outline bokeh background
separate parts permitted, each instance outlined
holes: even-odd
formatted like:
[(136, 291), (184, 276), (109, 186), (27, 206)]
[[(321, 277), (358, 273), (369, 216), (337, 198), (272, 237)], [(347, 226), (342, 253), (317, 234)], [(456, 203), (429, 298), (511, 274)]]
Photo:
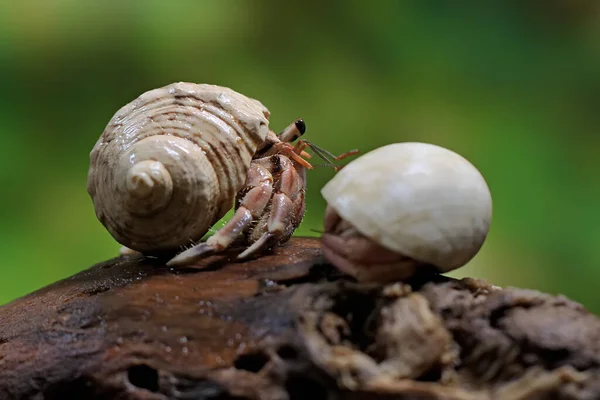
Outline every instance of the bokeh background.
[[(469, 265), (451, 275), (485, 278), (501, 286), (519, 286), (564, 294), (600, 313), (600, 211), (597, 204), (600, 197), (600, 2), (593, 0), (510, 0), (501, 2), (385, 1), (328, 1), (279, 2), (231, 0), (201, 1), (160, 1), (9, 0), (0, 2), (0, 305), (117, 254), (119, 247), (97, 220), (85, 188), (90, 150), (114, 112), (146, 90), (183, 80), (224, 85), (261, 100), (272, 112), (271, 127), (278, 131), (298, 116), (306, 119), (307, 138), (336, 154), (355, 147), (365, 152), (393, 141), (425, 141), (448, 147), (470, 159), (487, 179), (494, 198), (494, 218), (488, 239), (480, 253)], [(309, 172), (306, 216), (298, 235), (319, 235), (325, 204), (318, 191), (334, 172), (326, 168)]]

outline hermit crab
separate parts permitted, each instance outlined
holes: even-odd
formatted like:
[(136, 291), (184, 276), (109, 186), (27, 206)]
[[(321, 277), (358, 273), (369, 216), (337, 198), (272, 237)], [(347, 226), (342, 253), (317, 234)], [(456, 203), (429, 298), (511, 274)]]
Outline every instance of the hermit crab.
[(477, 254), (487, 237), (492, 217), (492, 203), (490, 191), (481, 173), (467, 160), (455, 152), (433, 144), (407, 142), (387, 145), (367, 153), (349, 163), (324, 186), (321, 192), (328, 204), (324, 221), (325, 231), (322, 237), (322, 248), (325, 257), (338, 268), (361, 281), (390, 281), (407, 278), (420, 271), (446, 272), (463, 266)]
[[(305, 132), (305, 123), (299, 118), (277, 135), (269, 129), (269, 110), (260, 102), (228, 88), (214, 85), (179, 82), (145, 92), (116, 112), (92, 150), (90, 156), (87, 189), (92, 199), (97, 217), (116, 240), (128, 249), (147, 254), (175, 253), (194, 244), (167, 263), (177, 265), (189, 263), (200, 257), (224, 250), (239, 238), (244, 238), (247, 248), (237, 256), (242, 259), (287, 241), (303, 219), (305, 208), (304, 194), (306, 169), (313, 166), (305, 159), (311, 156), (303, 150), (309, 147), (330, 164), (354, 152), (337, 157), (305, 140), (291, 144)], [(205, 242), (197, 243), (235, 204), (235, 213), (231, 220)]]

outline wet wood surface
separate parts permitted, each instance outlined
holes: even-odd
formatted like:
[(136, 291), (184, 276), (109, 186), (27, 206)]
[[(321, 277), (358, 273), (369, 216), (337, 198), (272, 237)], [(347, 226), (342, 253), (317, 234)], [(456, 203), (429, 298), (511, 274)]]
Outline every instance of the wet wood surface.
[(507, 399), (553, 398), (578, 399), (600, 398), (600, 320), (569, 299), (523, 289), (502, 289), (473, 279), (455, 280), (438, 276), (419, 276), (410, 281), (383, 286), (357, 283), (338, 272), (323, 259), (317, 238), (295, 238), (274, 252), (246, 262), (232, 261), (237, 251), (208, 258), (189, 268), (165, 268), (164, 260), (135, 257), (116, 257), (0, 307), (0, 399), (314, 399), (390, 399), (394, 398)]

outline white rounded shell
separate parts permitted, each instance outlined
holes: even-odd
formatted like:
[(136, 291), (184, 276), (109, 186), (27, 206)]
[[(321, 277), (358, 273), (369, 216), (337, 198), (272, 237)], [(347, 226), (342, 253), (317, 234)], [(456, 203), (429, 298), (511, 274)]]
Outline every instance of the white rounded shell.
[(387, 145), (369, 152), (346, 165), (334, 178), (325, 185), (321, 192), (326, 201), (344, 219), (350, 222), (360, 233), (383, 246), (418, 261), (435, 265), (442, 273), (464, 265), (475, 256), (483, 244), (489, 230), (492, 216), (492, 203), (490, 191), (480, 172), (465, 158), (447, 149), (431, 144), (408, 142)]

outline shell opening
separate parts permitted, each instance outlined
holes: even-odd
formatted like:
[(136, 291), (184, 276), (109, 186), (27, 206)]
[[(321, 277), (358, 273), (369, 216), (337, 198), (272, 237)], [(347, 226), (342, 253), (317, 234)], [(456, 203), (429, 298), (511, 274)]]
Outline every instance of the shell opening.
[(332, 207), (328, 206), (326, 210), (325, 223), (325, 232), (321, 238), (321, 248), (326, 259), (341, 271), (354, 277), (359, 281), (368, 282), (387, 282), (404, 279), (414, 274), (419, 262), (381, 245), (376, 241), (363, 235), (348, 221), (342, 219)]
[(127, 207), (130, 212), (137, 215), (147, 215), (166, 207), (171, 199), (173, 191), (173, 184), (171, 176), (169, 172), (161, 162), (150, 160), (144, 160), (133, 165), (128, 171), (125, 181), (127, 192), (136, 201), (128, 202)]

